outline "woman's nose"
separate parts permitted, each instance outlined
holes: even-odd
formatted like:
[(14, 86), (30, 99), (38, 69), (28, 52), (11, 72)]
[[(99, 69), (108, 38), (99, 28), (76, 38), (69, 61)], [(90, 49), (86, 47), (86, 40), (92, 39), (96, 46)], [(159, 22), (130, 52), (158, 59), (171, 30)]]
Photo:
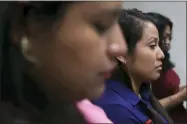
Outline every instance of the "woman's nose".
[(119, 24), (116, 24), (113, 29), (110, 35), (110, 39), (109, 37), (110, 43), (108, 49), (108, 51), (111, 57), (112, 55), (112, 57), (125, 56), (127, 53), (127, 48), (128, 50), (125, 38), (122, 33), (121, 28), (120, 30)]

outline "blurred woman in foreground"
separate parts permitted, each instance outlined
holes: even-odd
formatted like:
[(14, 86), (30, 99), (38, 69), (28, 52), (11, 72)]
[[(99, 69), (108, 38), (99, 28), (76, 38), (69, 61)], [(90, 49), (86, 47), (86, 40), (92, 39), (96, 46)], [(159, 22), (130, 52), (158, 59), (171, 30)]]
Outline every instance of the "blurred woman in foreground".
[[(1, 91), (2, 96), (1, 103), (1, 107), (4, 109), (1, 123), (6, 124), (27, 124), (69, 124), (78, 123), (82, 124), (87, 123), (111, 123), (111, 122), (100, 108), (91, 104), (87, 99), (94, 99), (99, 97), (103, 92), (105, 88), (104, 79), (104, 75), (109, 72), (115, 67), (116, 63), (115, 57), (118, 56), (124, 55), (126, 49), (124, 40), (117, 22), (118, 13), (122, 5), (122, 2), (70, 2), (3, 2), (7, 7), (2, 13), (1, 35), (0, 39), (1, 43), (1, 82), (2, 86)], [(89, 113), (84, 109), (85, 105), (88, 105), (93, 108), (93, 112)], [(101, 115), (100, 119), (95, 117)]]

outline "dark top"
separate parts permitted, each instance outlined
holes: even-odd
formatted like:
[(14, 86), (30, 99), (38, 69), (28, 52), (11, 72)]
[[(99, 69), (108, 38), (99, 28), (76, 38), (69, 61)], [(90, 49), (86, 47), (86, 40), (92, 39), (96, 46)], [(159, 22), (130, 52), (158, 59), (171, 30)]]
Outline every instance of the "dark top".
[[(94, 103), (104, 109), (104, 110), (109, 118), (116, 124), (151, 124), (151, 122), (150, 115), (151, 117), (150, 110), (147, 108), (152, 108), (149, 97), (150, 91), (149, 85), (145, 84), (142, 85), (140, 89), (140, 94), (142, 98), (141, 100), (130, 88), (129, 88), (118, 81), (108, 80), (106, 83), (106, 89), (103, 95), (96, 101), (94, 101)], [(164, 123), (164, 124), (168, 124), (168, 123), (164, 118), (159, 115)]]
[[(152, 83), (152, 89), (154, 94), (158, 99), (162, 99), (169, 96), (174, 94), (178, 92), (179, 92), (180, 79), (176, 72), (172, 69), (170, 69), (166, 72), (161, 74), (160, 78), (156, 81), (157, 82)], [(182, 103), (169, 110), (169, 114), (175, 122), (182, 123), (187, 123), (187, 118), (186, 120), (187, 114), (187, 110), (184, 108)]]

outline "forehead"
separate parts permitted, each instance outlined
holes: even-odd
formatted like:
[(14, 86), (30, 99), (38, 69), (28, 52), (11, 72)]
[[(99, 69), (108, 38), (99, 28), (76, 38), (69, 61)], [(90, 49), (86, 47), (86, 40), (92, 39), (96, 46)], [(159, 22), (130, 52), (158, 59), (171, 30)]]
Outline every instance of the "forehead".
[(120, 10), (123, 3), (124, 2), (77, 2), (77, 4), (73, 4), (78, 7), (79, 7), (80, 10), (83, 10), (83, 12), (88, 13), (86, 12), (92, 13), (96, 13), (102, 11), (109, 11)]
[(165, 29), (165, 33), (170, 34), (171, 34), (171, 29), (169, 25), (167, 25)]
[(145, 39), (151, 38), (149, 37), (159, 38), (159, 36), (158, 31), (155, 25), (150, 22), (145, 22), (144, 25), (145, 25), (144, 28), (145, 26), (143, 33), (143, 38), (147, 38)]

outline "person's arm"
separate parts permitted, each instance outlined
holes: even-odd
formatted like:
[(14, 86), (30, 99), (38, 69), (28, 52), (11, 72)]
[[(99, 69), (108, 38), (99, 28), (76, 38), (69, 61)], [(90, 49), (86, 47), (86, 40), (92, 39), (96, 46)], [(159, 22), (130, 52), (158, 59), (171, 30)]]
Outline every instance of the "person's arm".
[(179, 91), (180, 91), (187, 87), (186, 85), (181, 86), (179, 87)]
[(126, 108), (120, 105), (115, 104), (111, 104), (109, 105), (105, 105), (101, 106), (103, 110), (104, 110), (108, 117), (114, 124), (139, 124), (141, 123), (137, 120), (135, 118), (131, 112)]
[(169, 90), (170, 88), (170, 91), (174, 94), (172, 95), (171, 95), (165, 98), (159, 100), (159, 101), (164, 108), (167, 109), (167, 110), (172, 108), (179, 104), (181, 104), (186, 98), (186, 88), (184, 85), (180, 90), (179, 83), (180, 85), (180, 81), (179, 77), (173, 69), (172, 69), (168, 71), (165, 76), (164, 83)]
[(172, 108), (179, 104), (180, 104), (186, 99), (184, 95), (186, 95), (186, 93), (184, 92), (179, 92), (175, 94), (167, 97), (159, 100), (160, 104), (167, 110)]

